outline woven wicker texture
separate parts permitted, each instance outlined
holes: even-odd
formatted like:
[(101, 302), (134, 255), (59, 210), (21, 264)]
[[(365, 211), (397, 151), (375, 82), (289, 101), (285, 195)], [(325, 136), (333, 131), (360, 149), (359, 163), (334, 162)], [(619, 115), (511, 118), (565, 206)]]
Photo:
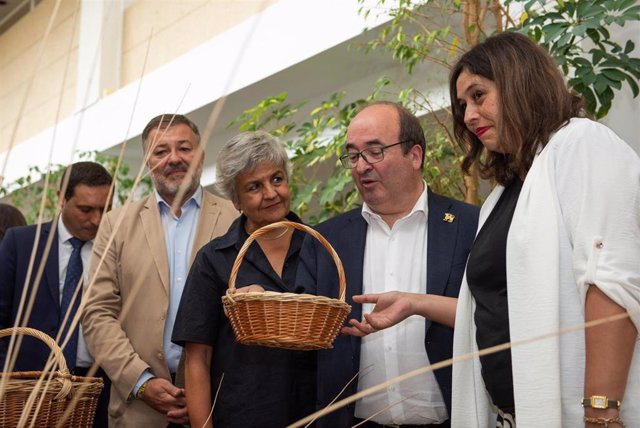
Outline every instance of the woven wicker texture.
[[(313, 350), (330, 348), (351, 308), (345, 301), (345, 276), (342, 264), (337, 254), (325, 238), (311, 228), (302, 224), (288, 221), (281, 221), (263, 227), (255, 231), (245, 242), (240, 250), (232, 268), (226, 295), (222, 298), (225, 312), (230, 321), (237, 341), (242, 344), (301, 350)], [(305, 294), (265, 292), (235, 293), (235, 281), (245, 253), (254, 240), (271, 231), (284, 227), (291, 227), (304, 231), (317, 239), (329, 252), (338, 270), (339, 282), (339, 299)]]
[[(53, 351), (53, 356), (59, 371), (44, 373), (40, 371), (28, 372), (0, 373), (0, 381), (5, 383), (4, 391), (0, 397), (0, 427), (6, 428), (19, 427), (53, 427), (92, 428), (98, 399), (103, 386), (102, 378), (73, 376), (69, 372), (61, 350), (51, 337), (35, 329), (20, 327), (0, 330), (0, 338), (14, 335), (26, 335), (35, 337), (47, 344)], [(64, 414), (69, 408), (69, 416)], [(32, 405), (27, 403), (32, 400)]]

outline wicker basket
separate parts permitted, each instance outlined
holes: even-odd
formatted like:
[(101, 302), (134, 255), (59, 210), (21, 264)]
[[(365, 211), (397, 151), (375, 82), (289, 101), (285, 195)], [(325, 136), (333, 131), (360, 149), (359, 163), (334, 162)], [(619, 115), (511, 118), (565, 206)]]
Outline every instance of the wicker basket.
[[(239, 252), (232, 269), (229, 281), (229, 287), (226, 294), (222, 299), (225, 312), (231, 323), (236, 339), (239, 343), (297, 350), (311, 350), (332, 348), (332, 344), (351, 308), (345, 301), (345, 278), (343, 266), (337, 254), (325, 238), (311, 228), (302, 224), (288, 221), (281, 221), (263, 227), (255, 231), (245, 242)], [(251, 243), (257, 238), (272, 230), (288, 226), (307, 232), (318, 240), (330, 253), (337, 267), (339, 279), (339, 299), (304, 294), (269, 292), (235, 293), (235, 281), (242, 260)]]
[[(0, 338), (16, 334), (22, 334), (35, 337), (44, 342), (53, 350), (54, 358), (59, 370), (45, 373), (36, 371), (28, 372), (0, 373), (0, 384), (5, 382), (5, 388), (0, 398), (0, 427), (6, 428), (13, 427), (43, 427), (88, 428), (92, 427), (99, 396), (103, 387), (103, 382), (101, 378), (72, 376), (69, 372), (62, 352), (54, 340), (49, 336), (35, 329), (19, 327), (0, 330)], [(32, 393), (37, 387), (39, 392), (33, 398), (33, 405), (27, 404)], [(39, 382), (40, 377), (44, 379)]]

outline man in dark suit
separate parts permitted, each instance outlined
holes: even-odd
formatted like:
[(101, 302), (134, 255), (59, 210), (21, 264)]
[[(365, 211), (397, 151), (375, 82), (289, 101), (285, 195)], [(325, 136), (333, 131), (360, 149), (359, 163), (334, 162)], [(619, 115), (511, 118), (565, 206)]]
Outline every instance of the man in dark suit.
[[(94, 238), (106, 206), (110, 205), (109, 192), (112, 176), (100, 165), (93, 162), (78, 162), (67, 168), (58, 193), (61, 209), (60, 214), (56, 220), (38, 226), (34, 225), (9, 229), (0, 245), (0, 328), (27, 326), (41, 331), (54, 338), (61, 344), (67, 335), (69, 340), (63, 351), (67, 365), (74, 375), (85, 376), (93, 362), (84, 342), (79, 323), (71, 324), (76, 315), (82, 293), (74, 297), (77, 288), (87, 283), (88, 266)], [(25, 336), (15, 358), (15, 365), (11, 367), (11, 361), (16, 354), (15, 349), (8, 355), (8, 339), (0, 340), (0, 363), (5, 371), (42, 371), (50, 354), (50, 349), (39, 340)], [(99, 401), (95, 427), (107, 427), (108, 384)], [(28, 303), (35, 293), (35, 297), (32, 309), (28, 311)], [(35, 246), (36, 252), (32, 263), (31, 254)], [(69, 313), (67, 322), (63, 325), (65, 314)], [(68, 182), (64, 188), (66, 178)]]
[[(323, 408), (337, 397), (343, 398), (417, 368), (451, 358), (452, 352), (455, 306), (469, 250), (475, 235), (479, 211), (477, 207), (437, 195), (429, 190), (422, 176), (425, 148), (424, 134), (418, 119), (409, 111), (394, 103), (382, 102), (367, 106), (357, 114), (349, 125), (342, 164), (351, 170), (354, 181), (364, 202), (363, 206), (324, 222), (318, 228), (339, 254), (345, 269), (347, 289), (347, 302), (352, 305), (351, 323), (336, 340), (333, 349), (318, 352), (318, 408)], [(451, 397), (451, 368), (446, 368), (420, 376), (364, 398), (317, 420), (317, 427), (348, 427), (371, 417), (363, 426), (448, 427)], [(296, 282), (309, 292), (334, 297), (338, 295), (337, 271), (328, 253), (315, 240), (307, 238), (302, 249)], [(412, 317), (378, 333), (367, 335), (375, 330), (363, 319), (362, 302), (374, 303), (381, 296), (386, 299), (398, 295), (409, 301), (426, 296), (430, 309), (428, 318)], [(352, 296), (364, 293), (374, 297), (369, 300)], [(364, 312), (370, 312), (373, 308), (366, 306)]]

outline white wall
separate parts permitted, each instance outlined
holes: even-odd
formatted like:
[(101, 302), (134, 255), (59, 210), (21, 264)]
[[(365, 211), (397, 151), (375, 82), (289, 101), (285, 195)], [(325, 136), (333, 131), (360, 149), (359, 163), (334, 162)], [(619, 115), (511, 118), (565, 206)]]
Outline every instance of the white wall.
[[(0, 165), (8, 165), (0, 174), (4, 176), (4, 184), (11, 183), (26, 173), (29, 166), (46, 166), (49, 162), (67, 164), (76, 160), (78, 152), (105, 151), (139, 135), (146, 122), (155, 115), (169, 112), (190, 113), (219, 99), (263, 80), (332, 47), (360, 34), (365, 26), (377, 24), (370, 19), (367, 23), (358, 13), (359, 3), (354, 0), (281, 0), (258, 14), (137, 80), (92, 105), (18, 145), (9, 153), (0, 153)], [(310, 80), (307, 84), (313, 87), (314, 82)]]
[[(611, 128), (623, 139), (634, 148), (634, 149), (640, 156), (640, 97), (632, 98), (632, 92), (626, 83), (623, 83), (622, 91), (616, 91), (612, 107), (608, 115), (601, 121)], [(636, 47), (632, 54), (634, 57), (640, 57), (640, 22), (636, 21), (611, 31), (617, 40), (633, 40)]]

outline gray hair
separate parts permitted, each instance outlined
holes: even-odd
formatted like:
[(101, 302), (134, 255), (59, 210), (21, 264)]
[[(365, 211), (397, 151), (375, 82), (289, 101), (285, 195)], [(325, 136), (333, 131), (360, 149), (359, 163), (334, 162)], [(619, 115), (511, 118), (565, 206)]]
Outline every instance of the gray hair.
[(288, 182), (291, 171), (291, 167), (287, 153), (283, 144), (269, 133), (262, 131), (255, 131), (238, 134), (225, 143), (217, 157), (216, 164), (216, 181), (215, 186), (217, 191), (234, 202), (238, 203), (238, 196), (235, 179), (239, 174), (254, 170), (263, 162), (271, 162), (283, 168)]

